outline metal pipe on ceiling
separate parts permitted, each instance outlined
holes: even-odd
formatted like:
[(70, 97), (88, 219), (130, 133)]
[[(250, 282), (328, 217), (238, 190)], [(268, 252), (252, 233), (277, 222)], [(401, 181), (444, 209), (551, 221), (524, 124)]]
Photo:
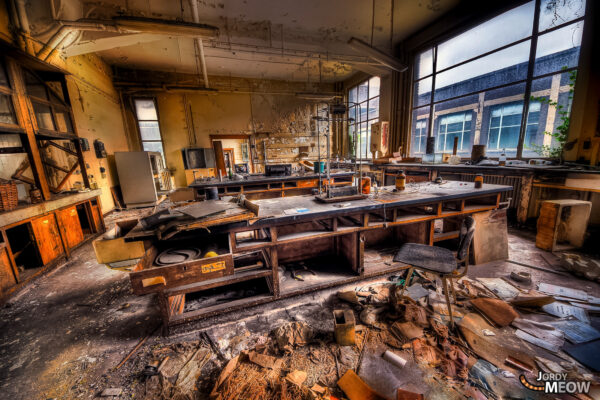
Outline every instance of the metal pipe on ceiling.
[[(201, 38), (197, 37), (195, 40), (195, 44), (198, 49), (200, 58), (201, 66), (204, 82), (206, 88), (209, 88), (209, 84), (206, 66), (206, 62), (205, 58), (203, 42)], [(190, 0), (190, 4), (192, 11), (192, 15), (194, 23), (199, 23), (200, 19), (199, 18), (199, 9), (198, 5), (197, 0)], [(195, 61), (198, 62), (198, 60)]]

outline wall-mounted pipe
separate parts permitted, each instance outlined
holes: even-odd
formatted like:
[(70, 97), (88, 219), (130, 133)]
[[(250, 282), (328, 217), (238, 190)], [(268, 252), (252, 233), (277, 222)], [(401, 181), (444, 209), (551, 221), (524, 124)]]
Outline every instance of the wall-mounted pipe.
[(120, 33), (122, 31), (114, 24), (109, 24), (101, 22), (75, 21), (58, 21), (62, 25), (37, 54), (36, 56), (44, 61), (49, 59), (54, 51), (58, 48), (60, 44), (64, 42), (72, 33), (80, 31), (103, 31), (116, 32)]
[[(197, 37), (195, 40), (196, 45), (198, 48), (203, 76), (204, 83), (206, 88), (209, 88), (209, 83), (207, 74), (205, 57), (202, 39)], [(199, 23), (200, 19), (199, 18), (199, 10), (197, 0), (190, 0), (190, 3), (192, 11), (192, 15), (194, 23)]]

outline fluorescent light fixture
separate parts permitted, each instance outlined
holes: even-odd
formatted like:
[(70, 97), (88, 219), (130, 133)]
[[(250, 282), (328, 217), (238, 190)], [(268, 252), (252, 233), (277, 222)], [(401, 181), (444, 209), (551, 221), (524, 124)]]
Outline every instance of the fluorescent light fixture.
[(300, 93), (296, 93), (296, 97), (302, 99), (320, 101), (330, 101), (337, 97), (341, 97), (341, 96), (334, 94), (313, 93), (299, 92)]
[(217, 36), (219, 29), (213, 26), (197, 23), (139, 17), (120, 16), (112, 18), (117, 27), (124, 30), (136, 32), (155, 33), (177, 36), (196, 37), (204, 37), (208, 38)]
[(358, 38), (352, 37), (348, 42), (349, 45), (360, 52), (364, 53), (369, 57), (377, 61), (381, 64), (391, 69), (399, 72), (403, 72), (407, 70), (408, 66), (404, 65), (400, 60), (385, 53), (371, 46)]

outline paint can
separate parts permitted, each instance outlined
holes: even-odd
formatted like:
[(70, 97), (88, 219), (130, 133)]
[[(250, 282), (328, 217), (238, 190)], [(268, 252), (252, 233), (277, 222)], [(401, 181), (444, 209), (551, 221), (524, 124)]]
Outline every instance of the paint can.
[(206, 187), (205, 190), (205, 200), (218, 200), (219, 198), (218, 191), (217, 187)]

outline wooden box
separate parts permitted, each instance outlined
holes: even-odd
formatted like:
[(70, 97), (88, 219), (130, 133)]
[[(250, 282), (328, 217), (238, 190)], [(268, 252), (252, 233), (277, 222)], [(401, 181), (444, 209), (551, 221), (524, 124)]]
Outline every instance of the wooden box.
[(92, 242), (98, 263), (105, 264), (115, 263), (127, 260), (139, 259), (145, 255), (145, 247), (143, 241), (125, 241), (124, 236), (136, 226), (138, 222), (137, 218), (117, 222), (115, 227), (106, 232), (103, 236), (97, 239)]
[(537, 223), (536, 247), (549, 251), (566, 250), (580, 247), (583, 245), (591, 211), (592, 203), (588, 201), (574, 200), (548, 200), (543, 202), (540, 210), (540, 214)]
[(155, 263), (156, 256), (169, 245), (174, 246), (174, 244), (169, 242), (162, 244), (160, 243), (148, 249), (135, 268), (130, 274), (131, 285), (135, 294), (140, 295), (155, 292), (225, 276), (232, 275), (234, 271), (234, 264), (228, 234), (214, 234), (210, 236), (213, 243), (208, 243), (199, 239), (197, 243), (203, 243), (205, 248), (216, 244), (218, 256), (194, 259), (189, 261), (159, 267)]

